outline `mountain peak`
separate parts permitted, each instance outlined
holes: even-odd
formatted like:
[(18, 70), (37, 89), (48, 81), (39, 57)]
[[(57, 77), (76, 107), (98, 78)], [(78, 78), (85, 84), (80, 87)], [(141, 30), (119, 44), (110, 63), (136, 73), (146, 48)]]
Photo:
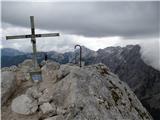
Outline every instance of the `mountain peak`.
[(138, 45), (128, 45), (125, 47), (122, 48), (124, 49), (127, 50), (125, 49), (135, 51), (140, 53), (140, 51), (141, 47)]
[(20, 51), (16, 49), (10, 48), (2, 48), (1, 51), (1, 55), (4, 56), (13, 56), (24, 55), (25, 53)]
[[(80, 67), (72, 64), (67, 64), (61, 65), (55, 62), (49, 61), (44, 64), (45, 65), (41, 68), (43, 81), (37, 86), (33, 85), (29, 85), (29, 80), (24, 81), (26, 82), (21, 81), (19, 89), (17, 87), (18, 94), (14, 94), (14, 97), (10, 98), (11, 105), (7, 107), (2, 107), (2, 114), (2, 118), (7, 119), (21, 119), (20, 116), (14, 115), (15, 113), (24, 115), (28, 115), (23, 117), (23, 120), (28, 120), (30, 119), (35, 120), (39, 119), (48, 120), (56, 119), (65, 120), (89, 120), (89, 119), (93, 120), (97, 119), (102, 120), (112, 120), (116, 119), (120, 120), (124, 119), (147, 120), (152, 120), (152, 117), (150, 115), (142, 105), (135, 95), (128, 86), (124, 83), (114, 74), (103, 64), (98, 64)], [(4, 76), (8, 76), (7, 80), (16, 81), (13, 76), (17, 73), (12, 72), (12, 77), (8, 77), (11, 75), (6, 71), (2, 71), (2, 83), (6, 83), (6, 77)], [(24, 71), (24, 69), (30, 69), (30, 67), (23, 67), (24, 64), (21, 64), (20, 68), (17, 68), (21, 71)], [(11, 107), (12, 111), (9, 115), (6, 111), (10, 109)], [(2, 87), (2, 92), (4, 95), (6, 89)], [(15, 87), (13, 83), (8, 89)], [(27, 70), (23, 73), (27, 75)], [(25, 86), (28, 85), (28, 87)]]

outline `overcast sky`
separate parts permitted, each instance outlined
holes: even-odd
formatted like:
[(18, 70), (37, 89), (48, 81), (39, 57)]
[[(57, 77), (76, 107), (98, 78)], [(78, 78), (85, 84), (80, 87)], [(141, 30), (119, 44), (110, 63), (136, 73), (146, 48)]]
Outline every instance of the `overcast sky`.
[[(61, 52), (64, 52), (69, 50), (73, 50), (75, 44), (80, 44), (85, 46), (91, 49), (96, 50), (100, 48), (104, 48), (108, 46), (112, 46), (119, 45), (123, 46), (127, 44), (140, 44), (143, 48), (143, 56), (151, 56), (154, 52), (156, 61), (156, 65), (159, 64), (159, 36), (160, 18), (159, 20), (160, 12), (160, 2), (157, 1), (143, 2), (106, 2), (48, 2), (4, 2), (3, 0), (2, 4), (2, 43), (1, 47), (10, 47), (19, 49), (23, 51), (31, 51), (31, 45), (29, 40), (22, 40), (6, 41), (4, 36), (9, 35), (30, 34), (30, 23), (29, 16), (35, 16), (35, 21), (36, 33), (59, 32), (61, 33), (61, 37), (49, 38), (45, 38), (38, 40), (37, 45), (38, 50), (42, 51), (53, 50)], [(147, 61), (153, 61), (148, 59), (153, 59), (153, 55), (152, 58), (147, 58), (146, 62)]]
[(83, 35), (89, 37), (99, 37), (111, 36), (134, 37), (143, 37), (158, 36), (158, 21), (159, 23), (158, 14), (158, 10), (159, 2), (66, 2), (62, 3), (54, 2), (41, 2), (37, 3), (29, 2), (2, 2), (2, 22), (24, 27), (30, 27), (29, 18), (31, 15), (35, 16), (35, 23), (37, 28), (42, 29), (56, 31), (60, 31), (66, 33), (72, 34)]

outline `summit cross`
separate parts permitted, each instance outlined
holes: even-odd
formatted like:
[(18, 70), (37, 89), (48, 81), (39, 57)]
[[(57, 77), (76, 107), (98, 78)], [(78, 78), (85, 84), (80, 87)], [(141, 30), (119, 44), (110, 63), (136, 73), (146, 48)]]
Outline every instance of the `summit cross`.
[(37, 53), (36, 44), (36, 38), (43, 37), (52, 37), (59, 36), (59, 33), (54, 33), (40, 34), (35, 34), (35, 29), (34, 20), (34, 16), (30, 16), (31, 30), (31, 34), (23, 35), (10, 36), (6, 36), (6, 40), (13, 39), (18, 39), (27, 38), (31, 38), (32, 45), (33, 49), (33, 57), (34, 69), (38, 69), (39, 68), (38, 65), (36, 53)]

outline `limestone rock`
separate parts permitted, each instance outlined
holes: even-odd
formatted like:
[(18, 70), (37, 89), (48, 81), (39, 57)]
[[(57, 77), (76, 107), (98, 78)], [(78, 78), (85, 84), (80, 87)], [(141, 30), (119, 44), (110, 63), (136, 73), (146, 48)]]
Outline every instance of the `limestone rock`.
[(44, 65), (42, 69), (49, 70), (55, 70), (60, 68), (60, 64), (56, 62), (52, 61), (48, 62), (47, 60), (45, 66)]
[(57, 75), (58, 79), (61, 79), (68, 75), (70, 72), (75, 66), (68, 64), (64, 64), (66, 65), (61, 65), (59, 71), (58, 69)]
[(42, 61), (41, 61), (40, 65), (43, 67), (46, 63), (46, 61), (44, 60)]
[(2, 73), (4, 71), (10, 71), (9, 67), (5, 67), (1, 68)]
[(20, 96), (19, 96), (12, 101), (11, 107), (12, 111), (20, 114), (27, 115), (35, 113), (38, 108), (38, 105), (36, 100), (32, 99), (26, 95), (22, 95)]
[(57, 79), (57, 71), (60, 67), (61, 66), (57, 63), (52, 61), (53, 62), (48, 62), (41, 68), (42, 72), (42, 76), (43, 80), (48, 81), (48, 80), (52, 81), (56, 81)]
[(43, 120), (63, 120), (64, 119), (62, 115), (56, 115), (58, 116), (50, 117)]
[(45, 91), (44, 89), (42, 94), (38, 99), (38, 103), (41, 104), (46, 103), (44, 102), (49, 102), (52, 98), (53, 97), (49, 94), (47, 89), (45, 89)]
[(30, 59), (28, 59), (23, 62), (24, 63), (19, 64), (19, 71), (17, 73), (17, 77), (19, 80), (20, 78), (22, 82), (23, 81), (30, 80), (30, 76), (29, 72), (33, 69), (33, 61)]
[(32, 59), (28, 59), (26, 60), (20, 64), (19, 63), (19, 67), (21, 67), (26, 66), (31, 68), (32, 66), (33, 68), (33, 63)]
[(57, 114), (62, 114), (62, 115), (66, 113), (67, 112), (65, 108), (63, 107), (57, 107)]
[(26, 94), (27, 95), (32, 98), (35, 99), (37, 99), (41, 97), (42, 95), (42, 93), (38, 90), (38, 86), (34, 86), (32, 87), (27, 89)]
[(48, 63), (53, 62), (52, 60), (46, 60), (48, 61), (42, 60), (44, 61), (41, 61), (40, 65), (43, 66)]
[(18, 69), (18, 67), (14, 65), (10, 67), (10, 70), (16, 72)]
[(103, 120), (108, 120), (106, 119), (113, 120), (115, 119), (120, 120), (124, 119), (137, 120), (152, 120), (152, 117), (150, 115), (142, 105), (135, 95), (127, 85), (121, 81), (119, 79), (116, 75), (110, 72), (105, 65), (101, 64), (96, 64), (98, 65), (86, 66), (80, 68), (78, 67), (73, 67), (71, 70), (68, 75), (67, 75), (61, 80), (56, 83), (53, 95), (53, 100), (56, 105), (57, 105), (57, 110), (59, 107), (63, 107), (66, 111), (64, 115), (64, 119), (61, 120), (89, 120), (87, 119), (96, 120), (94, 119)]
[(20, 71), (20, 70), (16, 72), (16, 80), (18, 85), (19, 85), (23, 82), (27, 80), (28, 78), (25, 77), (28, 76), (24, 74), (29, 74), (22, 71)]
[(2, 71), (11, 71), (16, 72), (18, 69), (18, 67), (14, 65), (13, 65), (9, 67), (4, 67), (3, 66)]
[(4, 71), (2, 72), (1, 73), (1, 89), (2, 87), (1, 91), (1, 95), (2, 99), (1, 98), (2, 106), (14, 92), (17, 86), (16, 81), (15, 72), (9, 71)]
[[(105, 65), (101, 64), (79, 67), (74, 65), (68, 64), (59, 66), (59, 64), (52, 62), (47, 62), (42, 68), (42, 73), (45, 77), (41, 83), (39, 83), (37, 87), (34, 86), (29, 88), (24, 95), (19, 96), (13, 100), (11, 105), (12, 111), (20, 114), (29, 115), (34, 113), (38, 116), (37, 119), (32, 119), (35, 120), (39, 119), (48, 120), (116, 120), (152, 120), (152, 117), (150, 115), (142, 105), (135, 95), (127, 85), (119, 79), (116, 75), (109, 71), (109, 70)], [(12, 118), (15, 119), (22, 119), (18, 116)], [(51, 75), (54, 74), (55, 78)], [(51, 82), (55, 80), (57, 82)], [(28, 120), (26, 117), (24, 120)]]
[(51, 104), (47, 102), (48, 103), (43, 103), (40, 107), (41, 110), (43, 114), (52, 113), (50, 112), (55, 113), (56, 109), (54, 106), (53, 108)]

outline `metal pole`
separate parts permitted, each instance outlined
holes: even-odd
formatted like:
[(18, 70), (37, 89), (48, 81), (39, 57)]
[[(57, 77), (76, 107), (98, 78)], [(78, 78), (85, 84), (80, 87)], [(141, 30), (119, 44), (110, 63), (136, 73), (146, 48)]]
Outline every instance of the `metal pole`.
[(75, 65), (76, 63), (76, 52), (75, 54)]
[(81, 61), (82, 59), (82, 49), (80, 45), (80, 67), (82, 67)]
[(38, 65), (36, 53), (37, 53), (36, 46), (35, 32), (34, 21), (34, 16), (30, 16), (31, 28), (31, 40), (33, 48), (33, 58), (34, 68), (37, 69), (38, 67)]
[(36, 49), (36, 42), (33, 42), (33, 40), (32, 40), (33, 52), (33, 56), (34, 68), (37, 69), (38, 67), (37, 57), (36, 54), (37, 50)]
[[(80, 45), (75, 45), (74, 49), (75, 47), (75, 50), (77, 46), (80, 48), (80, 67), (82, 67), (81, 60), (82, 62), (82, 47)], [(76, 62), (76, 54), (75, 56), (75, 64)]]

